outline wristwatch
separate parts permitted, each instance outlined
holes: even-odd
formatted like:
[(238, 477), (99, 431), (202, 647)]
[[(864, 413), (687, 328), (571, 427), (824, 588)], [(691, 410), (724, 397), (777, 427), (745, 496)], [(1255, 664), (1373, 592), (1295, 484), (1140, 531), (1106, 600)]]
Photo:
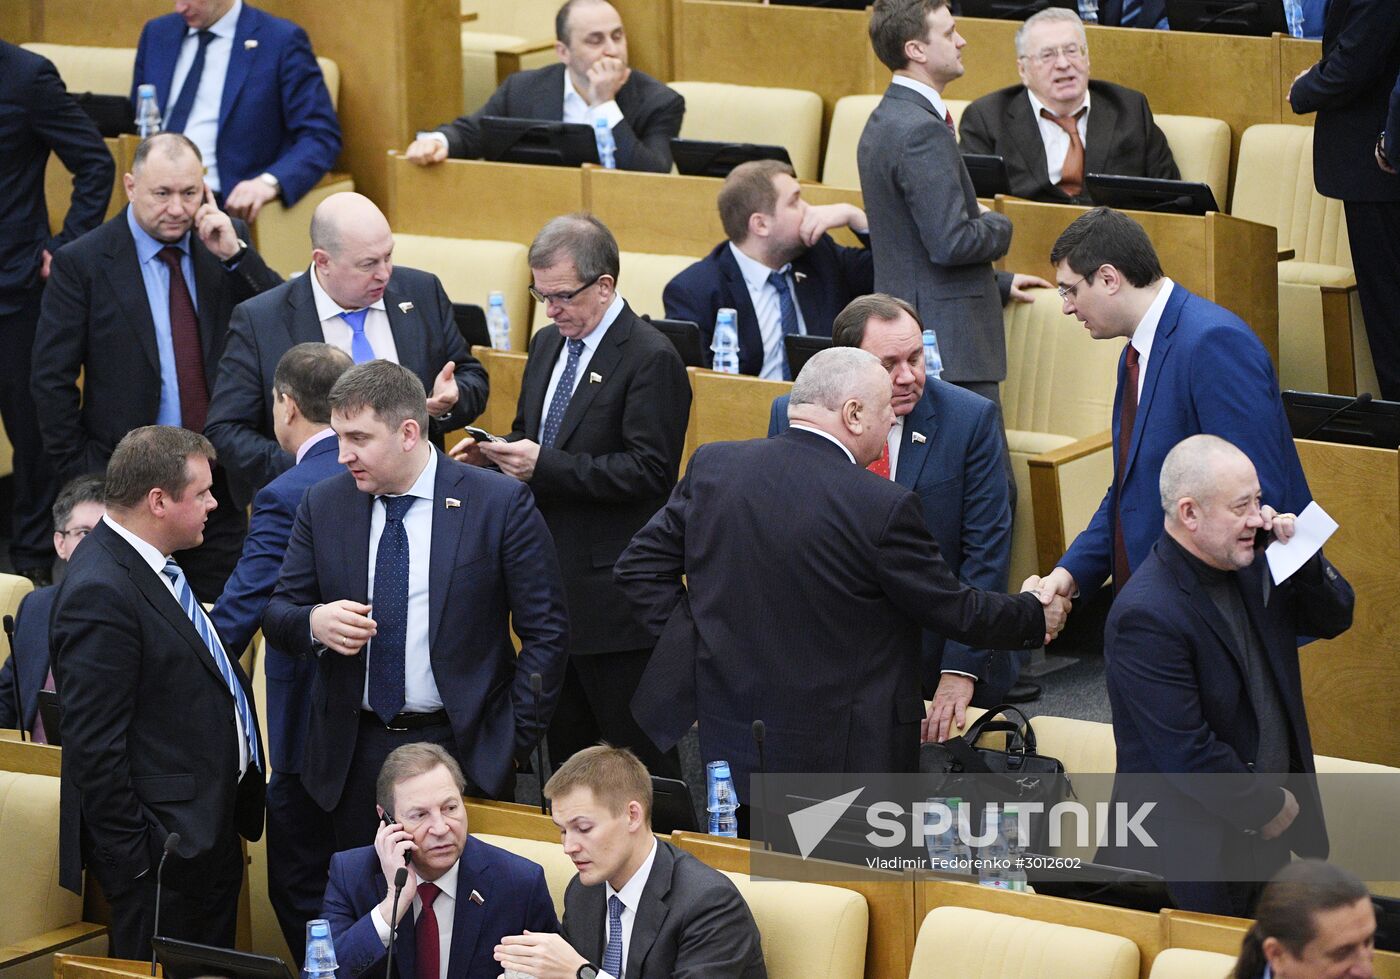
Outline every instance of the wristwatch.
[(595, 979), (599, 974), (599, 968), (590, 963), (586, 963), (579, 967), (576, 973), (576, 979)]
[(223, 260), (222, 264), (227, 268), (232, 268), (238, 264), (245, 256), (249, 248), (248, 243), (242, 239), (237, 239), (238, 250), (231, 256), (227, 259)]
[(258, 179), (280, 194), (280, 184), (276, 176), (267, 171), (259, 175)]

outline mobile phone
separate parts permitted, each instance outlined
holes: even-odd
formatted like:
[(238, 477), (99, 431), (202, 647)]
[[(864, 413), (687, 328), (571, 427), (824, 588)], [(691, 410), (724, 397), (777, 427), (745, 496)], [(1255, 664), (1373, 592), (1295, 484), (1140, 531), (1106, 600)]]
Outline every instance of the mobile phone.
[[(398, 822), (392, 814), (386, 813), (381, 813), (381, 821), (386, 827), (394, 824)], [(411, 862), (411, 850), (405, 852), (404, 860), (407, 867)]]
[(502, 443), (507, 440), (499, 436), (488, 433), (483, 429), (471, 426), (465, 428), (466, 433), (479, 443), (482, 442), (489, 442)]

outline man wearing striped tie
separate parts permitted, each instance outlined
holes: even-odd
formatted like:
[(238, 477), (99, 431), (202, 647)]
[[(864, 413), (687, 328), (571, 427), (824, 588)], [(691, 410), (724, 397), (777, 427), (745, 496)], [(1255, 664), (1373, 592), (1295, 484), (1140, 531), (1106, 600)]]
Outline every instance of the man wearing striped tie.
[(265, 766), (249, 682), (194, 597), (184, 571), (170, 555), (200, 545), (208, 515), (217, 505), (212, 494), (214, 450), (204, 437), (183, 427), (147, 426), (133, 430), (118, 443), (107, 469), (106, 514), (75, 552), (55, 602), (52, 623), (54, 666), (63, 717), (64, 756), (60, 821), (60, 882), (80, 893), (84, 866), (95, 876), (111, 906), (110, 945), (114, 958), (145, 958), (150, 956), (162, 852), (170, 853), (163, 874), (160, 935), (222, 946), (233, 945), (243, 867), (239, 836), (255, 841), (262, 834)]

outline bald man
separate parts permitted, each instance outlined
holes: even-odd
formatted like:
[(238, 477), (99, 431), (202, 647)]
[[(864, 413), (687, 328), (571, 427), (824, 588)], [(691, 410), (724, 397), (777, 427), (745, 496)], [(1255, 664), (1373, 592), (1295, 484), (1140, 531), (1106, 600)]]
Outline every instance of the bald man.
[(454, 323), (451, 304), (439, 280), (430, 273), (392, 265), (393, 235), (386, 218), (368, 198), (353, 192), (328, 196), (313, 213), (311, 232), (313, 248), (309, 272), (238, 307), (233, 313), (226, 352), (221, 360), (206, 431), (228, 469), (235, 502), (244, 507), (261, 487), (292, 466), (294, 459), (279, 447), (273, 429), (272, 382), (277, 363), (292, 346), (305, 342), (325, 342), (344, 350), (358, 363), (375, 359), (394, 361), (412, 370), (426, 387), (431, 440), (440, 447), (443, 434), (472, 422), (485, 407), (489, 384), (483, 366), (472, 357)]

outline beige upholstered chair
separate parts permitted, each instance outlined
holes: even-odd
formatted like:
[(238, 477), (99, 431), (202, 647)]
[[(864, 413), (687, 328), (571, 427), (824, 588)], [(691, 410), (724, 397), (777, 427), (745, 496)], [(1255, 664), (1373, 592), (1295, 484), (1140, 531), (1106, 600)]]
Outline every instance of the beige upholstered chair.
[(823, 108), (821, 98), (816, 93), (794, 89), (758, 87), (706, 82), (674, 82), (669, 86), (685, 98), (686, 110), (680, 136), (689, 139), (743, 142), (783, 146), (787, 151), (799, 179), (817, 179)]
[(1221, 120), (1202, 117), (1160, 114), (1155, 116), (1155, 121), (1165, 134), (1183, 180), (1205, 183), (1210, 186), (1219, 207), (1223, 209), (1228, 206), (1228, 186), (1231, 138), (1230, 126)]
[[(16, 614), (20, 604), (33, 588), (32, 582), (27, 578), (21, 575), (0, 573), (0, 614), (12, 616)], [(9, 652), (7, 647), (6, 656)]]
[(547, 885), (558, 916), (562, 917), (564, 908), (564, 895), (569, 883), (577, 873), (573, 863), (565, 853), (560, 843), (488, 834), (473, 834), (478, 840), (504, 849), (537, 863), (544, 869)]
[(554, 17), (559, 5), (555, 0), (462, 0), (461, 12), (476, 14), (475, 19), (461, 25), (463, 92), (463, 111), (473, 112), (482, 106), (509, 73), (546, 66), (558, 61), (554, 46)]
[[(1379, 841), (1390, 838), (1383, 821), (1378, 819), (1378, 814), (1392, 812), (1400, 805), (1400, 768), (1315, 754), (1314, 758), (1330, 844), (1329, 861), (1344, 867), (1366, 880), (1373, 893), (1400, 899), (1400, 881), (1371, 881)], [(1390, 846), (1385, 841), (1380, 847)]]
[(531, 281), (527, 260), (527, 246), (516, 242), (450, 238), (400, 234), (395, 236), (394, 260), (398, 264), (431, 272), (440, 278), (450, 299), (459, 303), (474, 303), (486, 309), (490, 292), (498, 290), (504, 293), (506, 311), (511, 323), (511, 350), (526, 350), (528, 335), (527, 330), (532, 303), (528, 290)]
[[(637, 316), (649, 315), (653, 318), (664, 318), (665, 312), (662, 297), (665, 286), (672, 278), (698, 259), (694, 256), (625, 252), (620, 252), (620, 277), (617, 288)], [(546, 308), (543, 304), (535, 304), (531, 335), (550, 323)]]
[[(883, 95), (854, 95), (840, 98), (835, 105), (830, 125), (821, 181), (829, 185), (848, 188), (859, 188), (858, 153), (859, 138), (870, 115)], [(949, 99), (946, 104), (954, 119), (955, 127), (960, 124), (961, 115), (970, 101)]]
[(821, 884), (775, 880), (755, 880), (748, 874), (726, 872), (750, 908), (759, 932), (768, 975), (774, 979), (863, 979), (869, 914), (865, 898), (853, 890)]
[(939, 979), (946, 976), (976, 979), (1137, 979), (1140, 960), (1138, 947), (1128, 938), (1080, 928), (962, 907), (946, 906), (930, 910), (919, 930), (909, 979)]
[(136, 52), (135, 48), (117, 48), (30, 42), (21, 46), (42, 56), (54, 63), (68, 91), (75, 94), (90, 93), (128, 96), (131, 90)]
[(1160, 952), (1153, 961), (1149, 979), (1226, 979), (1235, 966), (1236, 958), (1222, 953), (1182, 948), (1169, 948)]

